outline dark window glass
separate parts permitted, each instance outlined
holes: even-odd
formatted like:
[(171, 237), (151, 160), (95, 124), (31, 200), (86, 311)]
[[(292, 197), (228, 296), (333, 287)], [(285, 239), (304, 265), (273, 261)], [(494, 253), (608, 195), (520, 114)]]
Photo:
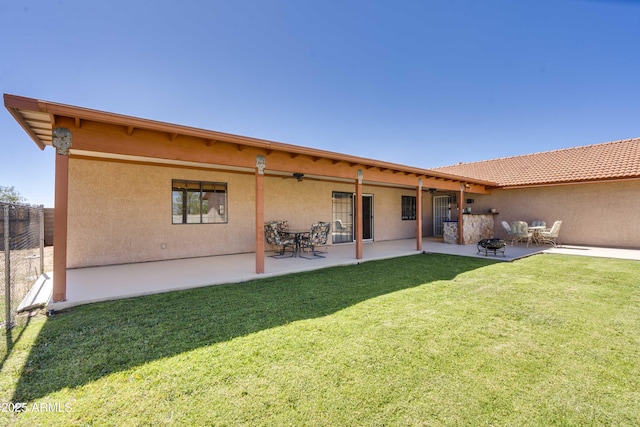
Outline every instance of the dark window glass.
[(416, 220), (416, 196), (402, 196), (402, 220)]
[(179, 224), (227, 223), (227, 183), (221, 183), (190, 181), (172, 180), (172, 224)]

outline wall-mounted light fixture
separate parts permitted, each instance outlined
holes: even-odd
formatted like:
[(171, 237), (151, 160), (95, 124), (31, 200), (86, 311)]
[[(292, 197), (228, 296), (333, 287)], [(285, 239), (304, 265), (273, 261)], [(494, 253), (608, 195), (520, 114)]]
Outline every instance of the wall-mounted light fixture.
[(298, 180), (296, 181), (301, 182), (303, 180), (304, 174), (300, 173), (293, 173), (293, 176)]
[(430, 188), (428, 189), (429, 193), (433, 193), (437, 191), (436, 188)]

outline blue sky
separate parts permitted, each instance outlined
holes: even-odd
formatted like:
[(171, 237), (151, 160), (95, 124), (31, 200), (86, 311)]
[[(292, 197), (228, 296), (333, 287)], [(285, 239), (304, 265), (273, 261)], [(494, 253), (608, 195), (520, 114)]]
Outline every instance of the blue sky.
[[(289, 0), (165, 1), (9, 0), (0, 2), (0, 88), (1, 92), (355, 155), (426, 168), (611, 141), (640, 136), (640, 1), (580, 0), (452, 0), (430, 1)], [(42, 153), (4, 108), (0, 113), (0, 186), (14, 186), (31, 203), (53, 206), (54, 153), (49, 147)]]

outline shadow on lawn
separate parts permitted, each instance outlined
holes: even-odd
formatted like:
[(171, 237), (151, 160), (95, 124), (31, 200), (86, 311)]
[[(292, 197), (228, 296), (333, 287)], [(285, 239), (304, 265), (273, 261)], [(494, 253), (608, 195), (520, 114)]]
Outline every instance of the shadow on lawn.
[(27, 360), (12, 401), (30, 401), (66, 387), (77, 387), (107, 375), (162, 358), (169, 357), (198, 348), (296, 321), (324, 316), (371, 298), (439, 280), (448, 280), (463, 272), (486, 266), (495, 262), (490, 260), (435, 254), (424, 254), (413, 256), (262, 279), (240, 284), (216, 286), (82, 306), (48, 319), (43, 327)]
[(5, 340), (5, 344), (4, 355), (0, 349), (0, 354), (2, 357), (0, 360), (0, 372), (3, 369), (6, 362), (10, 357), (16, 343), (19, 342), (22, 336), (28, 327), (31, 320), (31, 316), (28, 316), (24, 325), (19, 330), (19, 331), (14, 338), (14, 333), (15, 329), (11, 328), (6, 330), (4, 325), (0, 326), (4, 329)]

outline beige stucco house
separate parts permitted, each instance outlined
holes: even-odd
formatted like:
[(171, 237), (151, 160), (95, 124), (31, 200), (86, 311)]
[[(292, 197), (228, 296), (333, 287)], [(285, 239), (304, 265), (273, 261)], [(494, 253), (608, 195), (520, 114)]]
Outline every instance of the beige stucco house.
[[(416, 238), (416, 250), (421, 250), (423, 234), (430, 232), (431, 198), (422, 196), (430, 189), (462, 194), (488, 194), (492, 182), (458, 177), (450, 174), (315, 149), (126, 116), (79, 107), (4, 94), (5, 106), (41, 150), (50, 145), (56, 150), (55, 181), (55, 212), (53, 301), (63, 301), (66, 296), (66, 270), (74, 268), (250, 252), (255, 253), (255, 272), (262, 273), (265, 267), (265, 221), (286, 219), (291, 228), (309, 228), (313, 222), (322, 221), (343, 225), (333, 228), (330, 244), (353, 244), (355, 259), (363, 258), (363, 241)], [(189, 200), (198, 200), (203, 203), (193, 210)]]
[[(55, 179), (54, 302), (66, 299), (66, 271), (75, 268), (240, 253), (255, 253), (255, 272), (265, 271), (265, 253), (271, 249), (265, 244), (264, 223), (270, 220), (288, 220), (291, 228), (308, 228), (317, 220), (334, 224), (329, 244), (354, 245), (353, 258), (362, 259), (365, 240), (416, 239), (416, 250), (421, 250), (423, 236), (442, 235), (442, 221), (453, 218), (463, 222), (463, 210), (470, 207), (475, 214), (498, 210), (489, 220), (498, 224), (500, 220), (563, 220), (562, 242), (638, 248), (640, 229), (633, 216), (640, 204), (635, 196), (640, 194), (640, 139), (603, 144), (576, 162), (572, 156), (561, 163), (561, 153), (576, 153), (570, 150), (428, 170), (299, 146), (115, 114), (8, 94), (3, 95), (6, 108), (41, 150), (50, 145), (56, 152)], [(632, 158), (623, 170), (610, 171), (621, 159)], [(517, 181), (526, 169), (540, 171), (523, 181)], [(608, 151), (624, 145), (626, 151), (608, 157)], [(564, 169), (578, 171), (576, 176), (551, 173)], [(458, 243), (463, 243), (463, 230), (460, 226)], [(589, 177), (586, 170), (601, 171)], [(506, 175), (505, 164), (513, 169)]]
[[(433, 170), (472, 178), (496, 182), (489, 195), (477, 195), (469, 206), (474, 212), (494, 208), (500, 213), (497, 219), (509, 222), (520, 220), (528, 221), (543, 220), (549, 225), (558, 220), (562, 220), (561, 241), (568, 244), (625, 248), (640, 248), (640, 223), (635, 218), (640, 209), (640, 138), (605, 143), (443, 167)], [(496, 237), (504, 237), (504, 230), (496, 223)]]

